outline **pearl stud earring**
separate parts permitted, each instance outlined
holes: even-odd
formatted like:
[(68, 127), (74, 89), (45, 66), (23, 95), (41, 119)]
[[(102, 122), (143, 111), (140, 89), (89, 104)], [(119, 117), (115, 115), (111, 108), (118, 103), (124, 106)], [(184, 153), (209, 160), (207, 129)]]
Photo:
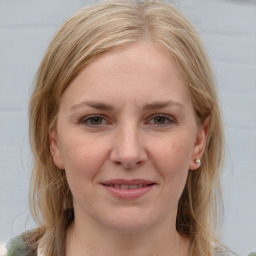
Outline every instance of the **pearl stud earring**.
[(199, 165), (200, 168), (201, 164), (201, 160), (196, 158), (195, 161), (195, 163)]

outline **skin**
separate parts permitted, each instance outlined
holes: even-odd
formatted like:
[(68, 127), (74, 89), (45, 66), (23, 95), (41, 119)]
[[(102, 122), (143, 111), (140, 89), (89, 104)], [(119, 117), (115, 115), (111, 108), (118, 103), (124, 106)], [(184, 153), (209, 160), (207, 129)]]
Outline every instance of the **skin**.
[[(196, 158), (200, 159), (203, 154), (207, 133), (207, 123), (197, 128), (192, 104), (189, 95), (188, 91), (176, 66), (164, 49), (146, 42), (129, 45), (124, 48), (110, 50), (85, 67), (71, 83), (64, 93), (60, 105), (56, 127), (50, 135), (52, 157), (57, 167), (66, 171), (68, 183), (73, 195), (74, 203), (75, 220), (72, 226), (68, 229), (66, 243), (66, 256), (95, 255), (146, 255), (188, 255), (190, 242), (188, 238), (182, 237), (178, 234), (175, 227), (178, 203), (187, 179), (188, 170), (196, 170), (199, 166), (195, 162)], [(155, 183), (151, 190), (141, 197), (131, 200), (126, 200), (115, 197), (107, 191), (102, 182), (111, 179), (147, 179)]]

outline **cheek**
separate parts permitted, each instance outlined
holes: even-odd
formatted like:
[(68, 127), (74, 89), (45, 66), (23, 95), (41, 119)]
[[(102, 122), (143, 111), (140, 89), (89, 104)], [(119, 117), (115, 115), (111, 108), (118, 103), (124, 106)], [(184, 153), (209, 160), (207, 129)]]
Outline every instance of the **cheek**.
[(107, 156), (107, 150), (106, 143), (101, 142), (96, 140), (85, 139), (81, 139), (76, 141), (73, 136), (73, 140), (66, 140), (65, 145), (61, 148), (63, 148), (62, 154), (67, 177), (69, 183), (71, 187), (76, 187), (76, 185), (84, 182), (88, 182), (93, 181), (93, 179), (100, 169)]
[(73, 196), (73, 202), (80, 206), (90, 205), (91, 199), (95, 197), (93, 193), (95, 184), (97, 180), (95, 178), (101, 169), (102, 161), (104, 161), (105, 155), (104, 151), (97, 148), (95, 144), (89, 144), (89, 143), (82, 145), (84, 143), (76, 144), (76, 147), (71, 146), (65, 153), (65, 162), (64, 162), (67, 180), (70, 189)]
[(190, 161), (193, 149), (193, 143), (191, 139), (188, 139), (184, 136), (180, 136), (176, 135), (178, 136), (173, 136), (169, 138), (165, 138), (164, 140), (152, 143), (155, 146), (152, 149), (152, 154), (154, 161), (157, 166), (159, 165), (159, 169), (169, 173), (176, 172), (184, 171), (188, 171)]
[(183, 135), (181, 138), (175, 135), (175, 138), (166, 139), (164, 142), (160, 143), (160, 142), (152, 144), (156, 146), (152, 150), (156, 153), (152, 153), (154, 165), (160, 175), (165, 186), (163, 186), (167, 197), (172, 197), (177, 202), (184, 188), (187, 178), (189, 167), (190, 160), (193, 147), (191, 146), (193, 145), (192, 141), (187, 139)]

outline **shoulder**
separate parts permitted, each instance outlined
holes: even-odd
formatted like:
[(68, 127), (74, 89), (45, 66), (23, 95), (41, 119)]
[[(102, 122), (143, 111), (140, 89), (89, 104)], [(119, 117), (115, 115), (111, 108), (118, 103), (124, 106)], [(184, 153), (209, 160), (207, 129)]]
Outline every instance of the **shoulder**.
[(214, 256), (238, 256), (234, 254), (233, 254), (230, 252), (224, 252), (220, 253), (214, 254)]
[(215, 248), (213, 256), (239, 256), (237, 255), (233, 252), (227, 248), (225, 247), (218, 247), (216, 248)]
[(10, 240), (7, 245), (7, 256), (36, 256), (37, 254), (35, 251), (31, 250), (29, 245), (26, 241), (25, 239), (26, 233), (24, 233)]

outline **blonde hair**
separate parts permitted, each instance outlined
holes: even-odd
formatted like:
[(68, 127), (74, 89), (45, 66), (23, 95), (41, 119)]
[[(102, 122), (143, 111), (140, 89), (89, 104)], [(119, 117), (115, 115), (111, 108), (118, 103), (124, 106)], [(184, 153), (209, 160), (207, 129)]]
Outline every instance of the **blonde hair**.
[(49, 140), (49, 133), (55, 126), (61, 96), (70, 83), (87, 64), (103, 53), (115, 47), (123, 47), (139, 41), (149, 41), (165, 48), (175, 61), (183, 76), (192, 100), (198, 125), (202, 124), (206, 118), (210, 116), (210, 121), (207, 141), (201, 167), (196, 172), (189, 172), (187, 182), (179, 203), (176, 227), (179, 233), (189, 236), (192, 242), (191, 255), (197, 256), (212, 255), (212, 242), (218, 242), (214, 235), (217, 223), (217, 218), (221, 203), (220, 174), (223, 158), (224, 143), (221, 117), (210, 66), (196, 31), (190, 23), (184, 18), (182, 14), (169, 4), (160, 0), (147, 0), (143, 1), (125, 0), (114, 0), (100, 3), (83, 9), (66, 21), (56, 34), (49, 46), (38, 70), (34, 90), (31, 97), (29, 110), (30, 116), (30, 143), (34, 158), (31, 186), (31, 210), (38, 223), (39, 227), (31, 233), (30, 241), (34, 250), (39, 242), (46, 256), (54, 256), (63, 254), (66, 229), (74, 219), (72, 195), (68, 186), (64, 170), (58, 170), (54, 164), (50, 153)]

